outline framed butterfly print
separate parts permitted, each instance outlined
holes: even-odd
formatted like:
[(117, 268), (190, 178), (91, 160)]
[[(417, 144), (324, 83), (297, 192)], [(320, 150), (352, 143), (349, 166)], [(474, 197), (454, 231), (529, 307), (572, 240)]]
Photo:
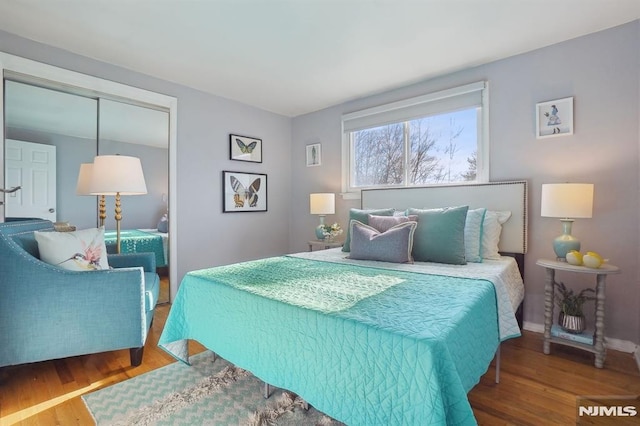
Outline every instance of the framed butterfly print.
[(262, 163), (262, 140), (260, 139), (232, 134), (230, 134), (230, 160), (253, 162)]
[(267, 211), (267, 175), (241, 172), (227, 171), (223, 171), (223, 213), (236, 212), (263, 212)]

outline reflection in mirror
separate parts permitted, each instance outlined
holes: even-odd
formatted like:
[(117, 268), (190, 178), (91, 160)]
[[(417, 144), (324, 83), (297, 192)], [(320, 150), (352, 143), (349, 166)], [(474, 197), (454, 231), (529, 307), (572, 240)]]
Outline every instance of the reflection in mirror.
[(80, 164), (93, 161), (97, 151), (97, 100), (86, 97), (9, 80), (5, 80), (5, 183), (7, 187), (22, 186), (21, 190), (6, 197), (6, 220), (13, 218), (35, 217), (68, 222), (80, 228), (96, 227), (96, 197), (82, 197), (75, 194), (76, 182)]
[[(168, 148), (169, 116), (168, 112), (106, 99), (99, 99), (99, 134), (98, 155), (114, 155), (118, 154), (140, 158), (147, 187), (147, 195), (122, 196), (122, 229), (155, 229), (163, 215), (167, 213), (167, 197), (169, 185), (168, 167), (169, 161)], [(106, 229), (115, 229), (115, 221), (112, 206), (114, 200), (108, 200), (106, 225)]]
[[(169, 232), (166, 219), (168, 212), (169, 174), (169, 112), (100, 98), (99, 103), (99, 132), (98, 155), (123, 155), (140, 158), (148, 194), (135, 196), (121, 195), (121, 241), (120, 245), (122, 253), (143, 251), (154, 253), (158, 270), (161, 275), (166, 275), (169, 259)], [(117, 235), (114, 230), (116, 227), (114, 207), (115, 201), (113, 196), (107, 196), (107, 214), (105, 222), (105, 238), (108, 250), (113, 251)], [(161, 285), (159, 303), (166, 303), (169, 299), (168, 287)]]
[[(96, 155), (119, 154), (141, 158), (148, 194), (134, 197), (123, 196), (122, 229), (139, 230), (156, 235), (154, 244), (161, 238), (161, 253), (155, 257), (161, 275), (168, 273), (169, 255), (169, 233), (157, 231), (160, 226), (163, 231), (168, 231), (168, 222), (162, 219), (168, 215), (169, 183), (169, 110), (134, 101), (118, 101), (102, 98), (94, 91), (65, 85), (34, 77), (16, 76), (4, 78), (5, 92), (4, 107), (5, 115), (4, 184), (7, 188), (22, 186), (20, 190), (5, 194), (5, 220), (24, 218), (45, 218), (55, 222), (67, 222), (80, 230), (98, 225), (98, 200), (96, 196), (83, 196), (75, 194), (81, 164), (93, 162)], [(107, 197), (105, 228), (109, 232), (115, 228), (114, 197)], [(161, 301), (169, 300), (168, 280), (164, 280), (161, 286)]]

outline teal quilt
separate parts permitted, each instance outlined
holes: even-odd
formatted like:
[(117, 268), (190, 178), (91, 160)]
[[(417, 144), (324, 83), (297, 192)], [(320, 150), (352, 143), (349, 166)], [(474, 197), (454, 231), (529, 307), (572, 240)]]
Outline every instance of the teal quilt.
[(476, 423), (466, 394), (487, 370), (499, 344), (499, 337), (495, 289), (490, 281), (424, 274), (282, 256), (191, 272), (183, 278), (158, 344), (178, 359), (188, 363), (187, 339), (194, 339), (226, 359), (268, 383), (297, 393), (316, 408), (349, 425), (463, 425)]
[[(146, 232), (139, 230), (121, 230), (121, 253), (134, 253), (149, 252), (154, 253), (156, 260), (156, 266), (161, 267), (167, 264), (164, 254), (164, 250), (163, 246), (162, 237)], [(115, 244), (117, 240), (117, 235), (116, 231), (105, 231), (105, 243)]]

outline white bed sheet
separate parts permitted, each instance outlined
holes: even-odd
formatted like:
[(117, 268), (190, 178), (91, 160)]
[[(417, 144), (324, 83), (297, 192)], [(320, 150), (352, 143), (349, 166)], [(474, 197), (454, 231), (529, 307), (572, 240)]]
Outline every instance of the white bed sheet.
[(524, 297), (524, 284), (515, 259), (511, 257), (502, 256), (500, 260), (485, 260), (481, 263), (469, 263), (465, 265), (455, 265), (426, 262), (416, 262), (412, 264), (400, 264), (374, 261), (347, 259), (348, 254), (339, 248), (310, 252), (303, 252), (290, 255), (296, 257), (338, 263), (342, 263), (413, 272), (468, 278), (484, 279), (492, 282), (496, 291), (499, 320), (499, 331), (501, 341), (521, 335), (515, 314)]

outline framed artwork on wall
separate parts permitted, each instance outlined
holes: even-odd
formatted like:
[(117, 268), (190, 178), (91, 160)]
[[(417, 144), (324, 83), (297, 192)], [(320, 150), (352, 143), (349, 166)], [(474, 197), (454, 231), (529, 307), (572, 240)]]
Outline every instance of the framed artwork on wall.
[(322, 164), (321, 143), (315, 143), (317, 144), (306, 145), (306, 166), (309, 167), (315, 166), (319, 166)]
[(539, 139), (560, 136), (572, 135), (574, 130), (573, 117), (573, 97), (565, 98), (536, 104), (536, 137)]
[(267, 174), (260, 174), (230, 171), (223, 171), (223, 212), (263, 212), (267, 211)]
[(262, 163), (262, 140), (256, 138), (232, 134), (230, 134), (230, 159), (232, 160)]

